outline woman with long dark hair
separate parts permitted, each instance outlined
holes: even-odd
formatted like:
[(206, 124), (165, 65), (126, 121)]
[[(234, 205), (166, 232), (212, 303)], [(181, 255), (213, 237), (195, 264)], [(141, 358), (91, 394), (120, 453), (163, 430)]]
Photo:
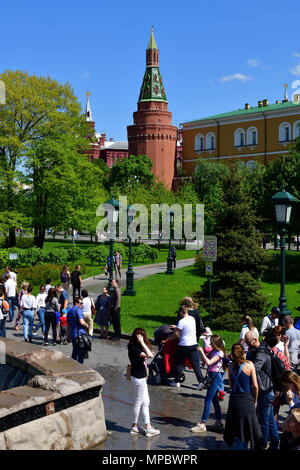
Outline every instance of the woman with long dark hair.
[(150, 423), (149, 407), (150, 401), (147, 384), (147, 358), (151, 358), (155, 355), (152, 351), (151, 343), (147, 337), (145, 330), (141, 328), (136, 328), (133, 332), (128, 344), (128, 354), (131, 365), (131, 376), (130, 380), (134, 387), (135, 394), (134, 415), (134, 420), (131, 427), (130, 433), (134, 435), (139, 433), (138, 421), (140, 410), (142, 413), (146, 429), (144, 430), (145, 436), (150, 437), (159, 434), (159, 430), (153, 428)]
[(264, 442), (261, 430), (256, 413), (256, 406), (258, 394), (258, 384), (254, 365), (251, 361), (247, 361), (245, 351), (241, 344), (233, 344), (231, 351), (232, 362), (229, 367), (229, 382), (232, 392), (230, 396), (225, 426), (224, 436), (224, 440), (231, 449), (238, 450), (247, 450), (250, 441), (250, 450), (258, 450), (263, 448)]

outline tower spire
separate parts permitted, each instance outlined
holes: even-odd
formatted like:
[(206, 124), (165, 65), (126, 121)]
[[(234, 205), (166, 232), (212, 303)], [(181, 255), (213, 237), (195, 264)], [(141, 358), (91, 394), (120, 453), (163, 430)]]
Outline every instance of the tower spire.
[(147, 50), (152, 49), (156, 49), (156, 50), (158, 49), (156, 44), (153, 32), (153, 25), (152, 25), (150, 37)]
[(150, 38), (146, 52), (146, 70), (144, 76), (143, 81), (140, 92), (139, 102), (148, 101), (159, 101), (167, 103), (167, 100), (163, 83), (159, 68), (159, 51), (157, 47), (153, 32), (153, 25), (151, 31)]
[(86, 120), (87, 122), (91, 122), (93, 121), (92, 116), (91, 108), (89, 100), (90, 92), (88, 91), (86, 91), (87, 100), (86, 101), (86, 107), (85, 112)]
[(284, 85), (285, 90), (283, 102), (287, 102), (289, 101), (288, 98), (287, 91), (288, 85), (286, 82)]

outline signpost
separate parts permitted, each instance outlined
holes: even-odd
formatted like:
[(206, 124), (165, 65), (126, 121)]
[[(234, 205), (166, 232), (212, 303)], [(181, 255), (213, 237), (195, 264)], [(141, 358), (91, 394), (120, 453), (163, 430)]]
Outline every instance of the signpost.
[(15, 271), (15, 262), (17, 259), (17, 253), (10, 253), (9, 255), (9, 259), (12, 260), (13, 264), (13, 268)]
[(213, 268), (213, 264), (217, 259), (217, 236), (205, 236), (203, 246), (203, 259), (205, 263), (205, 273), (209, 278), (209, 325), (212, 329), (212, 284)]

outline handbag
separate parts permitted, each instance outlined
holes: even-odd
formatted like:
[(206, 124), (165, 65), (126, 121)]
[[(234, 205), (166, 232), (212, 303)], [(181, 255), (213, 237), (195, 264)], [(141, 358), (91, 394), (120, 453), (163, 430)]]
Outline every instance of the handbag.
[[(76, 345), (81, 352), (86, 352), (91, 351), (92, 347), (92, 338), (89, 334), (85, 333), (79, 334), (79, 330), (77, 326), (77, 331), (78, 335), (76, 339), (75, 340)], [(77, 320), (77, 311), (76, 313), (76, 322)]]
[(96, 309), (94, 303), (91, 298), (91, 306), (92, 316), (96, 316), (96, 312), (97, 314)]
[[(204, 378), (202, 383), (204, 386), (204, 388), (208, 389), (214, 382), (215, 381), (217, 376), (214, 378), (209, 377), (208, 372), (208, 367), (206, 371), (206, 376)], [(223, 359), (222, 362), (220, 366), (218, 372), (217, 370), (217, 374), (219, 373), (221, 369), (223, 364)]]
[(129, 380), (131, 379), (131, 364), (129, 364), (127, 365), (126, 374), (126, 379)]

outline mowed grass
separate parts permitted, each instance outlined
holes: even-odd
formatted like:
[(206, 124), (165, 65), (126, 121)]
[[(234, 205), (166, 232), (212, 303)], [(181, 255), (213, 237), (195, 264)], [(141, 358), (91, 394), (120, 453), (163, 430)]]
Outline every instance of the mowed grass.
[(121, 305), (122, 332), (130, 334), (137, 327), (141, 327), (145, 329), (149, 337), (153, 338), (155, 329), (164, 324), (177, 324), (177, 318), (176, 312), (183, 297), (190, 295), (190, 293), (198, 290), (205, 279), (199, 276), (197, 269), (192, 266), (177, 269), (173, 275), (167, 275), (165, 272), (153, 275), (135, 282), (136, 296), (132, 297), (128, 296), (122, 296)]

